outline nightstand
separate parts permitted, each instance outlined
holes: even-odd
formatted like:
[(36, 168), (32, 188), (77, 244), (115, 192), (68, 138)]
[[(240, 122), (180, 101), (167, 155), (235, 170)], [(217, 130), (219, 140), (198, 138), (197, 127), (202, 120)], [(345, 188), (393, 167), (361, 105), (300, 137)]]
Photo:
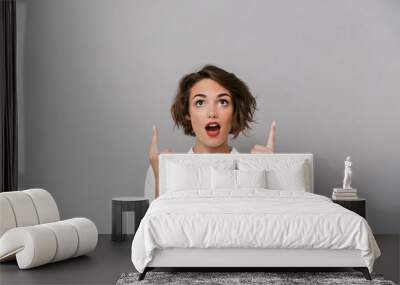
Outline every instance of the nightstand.
[(126, 235), (122, 234), (122, 213), (126, 211), (131, 211), (135, 212), (135, 233), (138, 228), (141, 220), (144, 216), (149, 206), (149, 199), (142, 197), (116, 197), (112, 199), (112, 241), (122, 241), (126, 239)]
[(352, 211), (356, 213), (364, 218), (366, 218), (366, 199), (362, 198), (356, 198), (358, 199), (350, 200), (342, 200), (332, 199), (333, 202), (338, 204), (347, 209)]

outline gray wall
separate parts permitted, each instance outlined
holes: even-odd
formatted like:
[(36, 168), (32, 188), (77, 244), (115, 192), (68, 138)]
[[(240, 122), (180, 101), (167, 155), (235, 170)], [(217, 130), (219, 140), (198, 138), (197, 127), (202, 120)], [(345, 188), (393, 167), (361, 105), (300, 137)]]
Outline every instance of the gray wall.
[(87, 216), (96, 223), (101, 233), (109, 233), (111, 228), (111, 197), (123, 195), (142, 195), (145, 173), (148, 166), (147, 154), (152, 124), (159, 125), (161, 147), (172, 147), (175, 152), (186, 152), (195, 140), (174, 129), (168, 110), (180, 77), (210, 62), (232, 71), (248, 83), (258, 102), (257, 120), (250, 137), (241, 137), (231, 143), (242, 152), (248, 152), (254, 143), (264, 143), (271, 120), (277, 120), (277, 152), (310, 152), (315, 154), (315, 189), (318, 194), (330, 195), (332, 188), (341, 185), (345, 155), (351, 155), (354, 163), (353, 186), (359, 189), (360, 195), (367, 198), (367, 216), (372, 228), (376, 233), (400, 233), (400, 197), (398, 164), (400, 160), (399, 108), (400, 102), (400, 1), (321, 1), (317, 0), (291, 1), (177, 1), (30, 0), (18, 0), (19, 45), (19, 91), (21, 135), (20, 188), (41, 187), (48, 189), (56, 198), (63, 217)]

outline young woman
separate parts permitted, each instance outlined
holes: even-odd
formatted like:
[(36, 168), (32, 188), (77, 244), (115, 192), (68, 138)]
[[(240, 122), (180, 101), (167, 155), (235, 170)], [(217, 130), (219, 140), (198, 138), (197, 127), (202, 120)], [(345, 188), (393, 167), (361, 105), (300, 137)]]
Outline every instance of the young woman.
[[(212, 65), (206, 65), (199, 71), (185, 75), (180, 81), (177, 94), (171, 107), (171, 113), (176, 127), (183, 128), (185, 134), (195, 136), (195, 143), (188, 153), (238, 153), (236, 149), (228, 145), (228, 135), (232, 134), (235, 139), (242, 131), (246, 136), (246, 130), (251, 128), (249, 124), (253, 122), (253, 115), (256, 108), (256, 101), (246, 84), (234, 74)], [(158, 130), (153, 125), (153, 133), (150, 147), (149, 156), (151, 167), (147, 171), (145, 187), (145, 196), (151, 199), (159, 197), (158, 180), (158, 158), (160, 153), (158, 147)], [(251, 153), (273, 153), (275, 146), (275, 131), (276, 125), (273, 121), (270, 130), (267, 145), (256, 145), (251, 149)], [(167, 153), (172, 151), (166, 148), (162, 153)]]

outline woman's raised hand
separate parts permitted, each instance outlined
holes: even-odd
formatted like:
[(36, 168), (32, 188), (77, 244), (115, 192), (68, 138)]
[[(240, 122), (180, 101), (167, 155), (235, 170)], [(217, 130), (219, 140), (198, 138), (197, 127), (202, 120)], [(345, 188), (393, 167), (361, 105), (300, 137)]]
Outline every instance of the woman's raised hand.
[(257, 144), (252, 148), (250, 153), (254, 154), (261, 153), (274, 153), (275, 149), (275, 137), (276, 123), (274, 120), (271, 125), (268, 138), (267, 143), (266, 145), (259, 145)]
[(154, 126), (153, 125), (153, 129), (151, 141), (149, 153), (149, 158), (153, 171), (155, 177), (158, 178), (158, 172), (159, 154), (162, 153), (169, 153), (173, 152), (170, 149), (166, 149), (160, 152), (159, 153), (158, 146), (158, 129)]

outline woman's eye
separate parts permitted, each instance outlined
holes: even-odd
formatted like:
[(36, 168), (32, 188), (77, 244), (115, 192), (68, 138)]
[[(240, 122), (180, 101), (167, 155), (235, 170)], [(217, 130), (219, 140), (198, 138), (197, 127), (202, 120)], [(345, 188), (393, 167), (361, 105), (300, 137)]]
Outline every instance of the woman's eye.
[(195, 102), (195, 106), (198, 107), (200, 107), (204, 105), (204, 100), (199, 100)]
[(225, 99), (222, 99), (221, 101), (220, 99), (221, 105), (225, 106), (229, 105), (229, 101)]

